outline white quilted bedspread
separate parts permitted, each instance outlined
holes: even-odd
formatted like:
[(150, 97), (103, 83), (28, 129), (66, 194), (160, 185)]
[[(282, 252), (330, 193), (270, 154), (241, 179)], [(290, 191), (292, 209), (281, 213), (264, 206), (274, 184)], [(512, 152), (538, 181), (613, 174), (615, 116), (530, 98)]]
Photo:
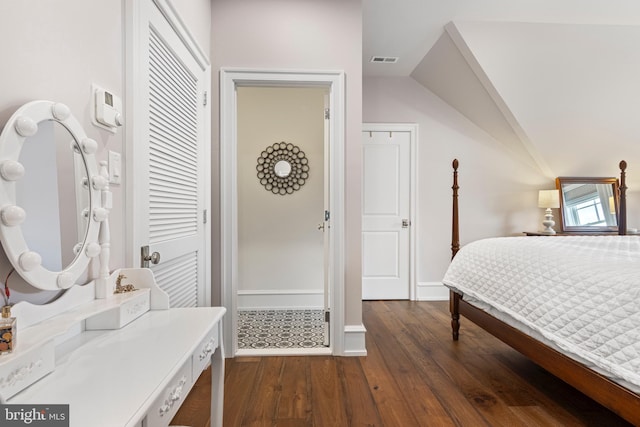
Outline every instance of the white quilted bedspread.
[(480, 240), (464, 246), (452, 262), (443, 280), (445, 285), (491, 306), (536, 331), (558, 347), (589, 362), (614, 378), (618, 378), (640, 387), (640, 236), (559, 236), (555, 237), (511, 237)]

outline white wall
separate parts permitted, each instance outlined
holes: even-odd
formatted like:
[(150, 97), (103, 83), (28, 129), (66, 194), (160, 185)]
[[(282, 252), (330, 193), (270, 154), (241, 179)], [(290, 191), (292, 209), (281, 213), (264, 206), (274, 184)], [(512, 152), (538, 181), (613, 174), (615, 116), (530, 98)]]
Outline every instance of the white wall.
[[(91, 84), (96, 83), (122, 96), (123, 92), (123, 48), (122, 2), (73, 0), (56, 1), (32, 0), (24, 2), (0, 2), (0, 14), (2, 21), (0, 28), (0, 38), (4, 40), (2, 49), (3, 61), (0, 70), (0, 124), (4, 124), (17, 108), (28, 101), (42, 99), (65, 103), (79, 120), (88, 136), (98, 142), (97, 160), (105, 160), (109, 150), (123, 152), (123, 134), (122, 130), (115, 135), (91, 125), (90, 113), (91, 97)], [(111, 214), (111, 267), (123, 265), (124, 258), (122, 186), (112, 186), (114, 208)], [(46, 301), (56, 293), (39, 291), (28, 286), (14, 273), (9, 284), (15, 289), (12, 298), (14, 302), (24, 299), (35, 301)], [(0, 272), (3, 278), (10, 267), (3, 254), (0, 263)]]
[[(91, 84), (95, 83), (119, 95), (125, 105), (127, 95), (124, 91), (124, 1), (48, 0), (30, 0), (22, 2), (0, 1), (0, 38), (5, 41), (2, 48), (3, 60), (0, 72), (0, 126), (4, 124), (17, 108), (30, 100), (43, 99), (65, 103), (83, 126), (87, 135), (98, 142), (97, 160), (107, 160), (108, 150), (123, 153), (123, 173), (126, 160), (124, 156), (124, 128), (115, 135), (92, 125), (90, 111), (92, 105)], [(188, 1), (170, 0), (207, 56), (209, 51), (211, 6), (208, 0)], [(124, 190), (127, 176), (123, 176), (122, 185), (111, 185), (114, 206), (110, 216), (111, 246), (110, 270), (125, 266)], [(40, 291), (27, 285), (15, 273), (9, 282), (14, 291), (12, 297), (13, 302), (24, 300), (43, 302), (55, 296), (56, 292)], [(4, 251), (0, 251), (0, 275), (4, 276), (11, 268)]]
[(460, 162), (459, 174), (460, 190), (460, 220), (461, 240), (463, 244), (484, 237), (515, 235), (540, 228), (541, 210), (537, 208), (537, 190), (556, 186), (553, 181), (543, 176), (541, 172), (517, 160), (504, 150), (503, 146), (439, 98), (409, 77), (376, 77), (363, 80), (363, 122), (417, 123), (419, 127), (418, 148), (418, 191), (416, 227), (417, 231), (417, 281), (419, 285), (432, 285), (441, 281), (450, 259), (452, 160), (457, 157)]
[(640, 107), (640, 83), (636, 77), (640, 72), (640, 56), (637, 52), (640, 35), (640, 26), (575, 25), (557, 24), (463, 22), (455, 26), (493, 86), (500, 100), (504, 102), (522, 130), (548, 165), (552, 176), (615, 176), (618, 161), (625, 158), (632, 164), (640, 155), (640, 145), (636, 142), (640, 136), (640, 124), (636, 119), (636, 112)]
[[(446, 30), (410, 75), (419, 82), (522, 157), (530, 157), (549, 178), (560, 176), (618, 176), (618, 162), (624, 158), (628, 164), (628, 226), (637, 229), (640, 225), (640, 176), (636, 169), (640, 152), (640, 124), (634, 117), (640, 106), (640, 85), (636, 77), (640, 71), (640, 56), (637, 52), (640, 30), (639, 25), (602, 25), (616, 15), (624, 20), (638, 20), (637, 14), (621, 12), (627, 7), (638, 8), (630, 3), (618, 8), (606, 6), (599, 24), (592, 25), (589, 11), (581, 10), (575, 19), (588, 18), (579, 24), (540, 22), (504, 22), (480, 20), (475, 23), (458, 17), (446, 26)], [(495, 8), (482, 11), (495, 14)]]
[[(299, 0), (294, 2), (287, 0), (247, 0), (240, 2), (232, 0), (212, 0), (212, 40), (211, 49), (212, 69), (215, 74), (221, 67), (237, 67), (265, 69), (326, 70), (343, 70), (346, 74), (346, 124), (345, 139), (346, 217), (345, 228), (346, 232), (345, 325), (361, 325), (361, 196), (361, 167), (360, 135), (362, 119), (362, 0)], [(214, 104), (212, 110), (212, 128), (215, 136), (219, 127), (219, 106)], [(219, 164), (217, 146), (225, 141), (213, 140), (213, 165)], [(220, 85), (214, 84), (212, 99), (218, 99)], [(214, 182), (212, 200), (218, 200), (217, 188), (219, 182)], [(221, 241), (217, 229), (213, 236), (213, 243)], [(213, 295), (219, 297), (219, 283), (217, 283), (218, 293), (214, 291)], [(219, 216), (212, 221), (219, 224)], [(219, 270), (219, 265), (213, 266), (214, 271)], [(220, 258), (214, 255), (214, 261)]]
[(167, 0), (172, 6), (184, 24), (189, 30), (192, 36), (206, 57), (209, 56), (211, 36), (211, 0)]
[[(316, 226), (323, 221), (324, 172), (324, 88), (286, 88), (240, 87), (237, 92), (238, 112), (238, 277), (238, 308), (323, 308), (323, 235)], [(287, 195), (272, 194), (260, 183), (256, 171), (257, 159), (266, 148), (282, 141), (293, 144), (304, 152), (309, 162), (309, 177), (299, 190)]]

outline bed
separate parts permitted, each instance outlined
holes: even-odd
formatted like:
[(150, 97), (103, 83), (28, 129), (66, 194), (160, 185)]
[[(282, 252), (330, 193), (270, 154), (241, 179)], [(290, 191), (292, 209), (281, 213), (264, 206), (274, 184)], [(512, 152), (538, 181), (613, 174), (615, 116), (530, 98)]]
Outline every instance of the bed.
[(458, 160), (453, 161), (453, 175), (452, 262), (442, 282), (450, 289), (451, 326), (454, 341), (459, 339), (461, 315), (475, 323), (523, 354), (542, 367), (635, 425), (640, 425), (640, 236), (626, 236), (626, 205), (625, 162), (620, 162), (618, 235), (537, 237), (504, 237), (473, 242), (460, 249), (458, 210)]

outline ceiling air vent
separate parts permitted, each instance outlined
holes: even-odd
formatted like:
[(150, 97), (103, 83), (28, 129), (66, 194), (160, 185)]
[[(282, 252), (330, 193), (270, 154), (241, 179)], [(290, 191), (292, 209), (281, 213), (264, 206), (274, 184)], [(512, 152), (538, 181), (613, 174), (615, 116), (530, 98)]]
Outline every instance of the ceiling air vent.
[(399, 58), (397, 57), (388, 57), (378, 56), (375, 56), (371, 57), (370, 62), (375, 63), (395, 63), (397, 62)]

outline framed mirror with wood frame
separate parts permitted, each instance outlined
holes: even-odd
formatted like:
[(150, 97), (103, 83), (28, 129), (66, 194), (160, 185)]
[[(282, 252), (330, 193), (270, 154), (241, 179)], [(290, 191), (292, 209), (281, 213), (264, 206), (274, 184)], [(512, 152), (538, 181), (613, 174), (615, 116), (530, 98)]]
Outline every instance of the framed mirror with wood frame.
[(618, 229), (619, 183), (617, 178), (613, 177), (557, 177), (556, 186), (559, 192), (561, 223), (562, 233), (616, 233)]

